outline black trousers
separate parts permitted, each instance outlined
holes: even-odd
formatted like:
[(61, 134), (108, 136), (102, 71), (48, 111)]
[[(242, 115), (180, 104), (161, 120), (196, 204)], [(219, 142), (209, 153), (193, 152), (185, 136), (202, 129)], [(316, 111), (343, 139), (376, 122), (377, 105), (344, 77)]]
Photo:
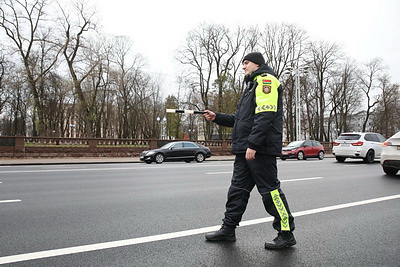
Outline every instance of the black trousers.
[(234, 227), (238, 226), (246, 209), (251, 190), (256, 186), (262, 198), (265, 209), (270, 215), (274, 217), (273, 228), (280, 232), (283, 231), (293, 231), (295, 228), (294, 219), (291, 213), (285, 196), (280, 187), (280, 182), (277, 177), (277, 166), (276, 157), (262, 154), (256, 154), (255, 160), (247, 161), (244, 154), (237, 154), (235, 160), (233, 174), (230, 187), (228, 193), (225, 216), (223, 220), (224, 225), (230, 227)]

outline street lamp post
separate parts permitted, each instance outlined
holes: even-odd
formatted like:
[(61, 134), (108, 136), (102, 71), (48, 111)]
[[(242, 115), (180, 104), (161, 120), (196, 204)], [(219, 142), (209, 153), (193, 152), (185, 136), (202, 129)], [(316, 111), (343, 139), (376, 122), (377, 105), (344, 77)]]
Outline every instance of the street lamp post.
[(70, 123), (69, 125), (70, 127), (70, 132), (71, 130), (70, 135), (70, 136), (74, 138), (76, 137), (76, 124)]
[(284, 73), (285, 74), (291, 74), (296, 77), (295, 84), (295, 114), (296, 134), (296, 140), (301, 140), (301, 134), (302, 136), (301, 129), (301, 104), (300, 83), (300, 78), (302, 74), (307, 74), (308, 72), (308, 66), (302, 66), (304, 67), (299, 67), (295, 69), (291, 67), (288, 67)]
[(297, 140), (301, 140), (301, 124), (300, 113), (301, 115), (300, 108), (301, 103), (300, 96), (300, 78), (299, 71), (296, 76), (296, 138)]
[(159, 117), (155, 118), (157, 119), (157, 122), (161, 124), (161, 130), (160, 135), (161, 135), (160, 139), (166, 139), (164, 138), (165, 136), (165, 132), (167, 131), (163, 131), (166, 129), (164, 129), (167, 119), (165, 117), (162, 119)]
[(195, 131), (197, 130), (193, 129), (188, 129), (189, 136), (189, 140), (197, 139), (195, 137)]

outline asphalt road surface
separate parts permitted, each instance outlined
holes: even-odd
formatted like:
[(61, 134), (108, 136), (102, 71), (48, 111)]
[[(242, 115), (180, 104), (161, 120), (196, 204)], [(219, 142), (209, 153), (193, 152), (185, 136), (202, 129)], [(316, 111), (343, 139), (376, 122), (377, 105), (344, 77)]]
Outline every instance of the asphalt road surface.
[(236, 231), (238, 241), (231, 243), (210, 243), (205, 241), (204, 233), (219, 229), (232, 171), (233, 161), (206, 161), (202, 163), (168, 163), (147, 165), (142, 163), (73, 165), (0, 166), (0, 265), (15, 266), (225, 266), (400, 266), (400, 175), (390, 177), (384, 174), (379, 163), (367, 164), (352, 159), (340, 164), (330, 157), (321, 161), (316, 159), (278, 161), (280, 180), (296, 222), (295, 236), (298, 242), (296, 246), (280, 251), (269, 251), (264, 249), (264, 243), (274, 238), (276, 233), (272, 228), (272, 219), (264, 210), (257, 189), (253, 190), (249, 204), (240, 227)]

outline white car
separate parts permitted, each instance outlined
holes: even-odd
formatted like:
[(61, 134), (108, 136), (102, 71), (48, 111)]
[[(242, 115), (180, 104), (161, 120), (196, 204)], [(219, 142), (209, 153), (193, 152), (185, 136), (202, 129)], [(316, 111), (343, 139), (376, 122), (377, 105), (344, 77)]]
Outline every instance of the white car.
[(396, 175), (400, 168), (400, 132), (398, 132), (383, 143), (382, 151), (380, 161), (381, 164), (384, 172), (389, 175)]
[(361, 133), (363, 132), (354, 132), (350, 133), (342, 133), (332, 144), (332, 153), (336, 158), (338, 162), (342, 163), (348, 158), (358, 158), (362, 159), (366, 163), (372, 163), (375, 158), (380, 158), (381, 153), (382, 149), (382, 143), (387, 139), (380, 134), (369, 132)]

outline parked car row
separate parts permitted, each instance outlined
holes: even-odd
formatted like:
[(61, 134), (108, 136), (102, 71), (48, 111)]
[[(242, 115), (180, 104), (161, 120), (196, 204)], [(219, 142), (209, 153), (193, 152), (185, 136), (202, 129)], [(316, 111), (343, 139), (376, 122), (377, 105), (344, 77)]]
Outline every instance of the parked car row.
[[(337, 162), (342, 163), (348, 158), (357, 159), (361, 159), (366, 163), (370, 163), (379, 158), (384, 172), (389, 175), (396, 175), (400, 168), (400, 131), (388, 139), (380, 134), (371, 132), (353, 132), (349, 133), (342, 133), (332, 144), (332, 154), (336, 157)], [(182, 160), (188, 163), (192, 161), (201, 162), (212, 156), (209, 148), (193, 142), (185, 141), (169, 142), (161, 148), (145, 151), (140, 154), (140, 160), (149, 164), (155, 162), (159, 164), (165, 161), (175, 161)], [(283, 146), (280, 158), (282, 160), (290, 159), (305, 160), (308, 158), (317, 158), (323, 161), (325, 154), (325, 150), (322, 144), (315, 140), (302, 140), (290, 142), (287, 146)]]

